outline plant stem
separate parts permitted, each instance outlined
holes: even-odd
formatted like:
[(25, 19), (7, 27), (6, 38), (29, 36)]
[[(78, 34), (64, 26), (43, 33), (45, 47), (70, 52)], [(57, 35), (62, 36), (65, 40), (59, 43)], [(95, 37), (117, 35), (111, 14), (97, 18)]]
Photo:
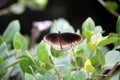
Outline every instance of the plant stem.
[(76, 61), (76, 57), (74, 55), (74, 50), (72, 49), (73, 52), (72, 57), (73, 60), (75, 64), (77, 70), (78, 72), (79, 68)]
[(54, 67), (55, 70), (59, 80), (62, 80), (62, 78), (59, 73), (56, 67), (54, 62), (51, 57), (51, 55), (49, 58)]
[(105, 78), (102, 80), (108, 80), (108, 79), (112, 74), (115, 70), (120, 64), (120, 62), (117, 62), (109, 72)]

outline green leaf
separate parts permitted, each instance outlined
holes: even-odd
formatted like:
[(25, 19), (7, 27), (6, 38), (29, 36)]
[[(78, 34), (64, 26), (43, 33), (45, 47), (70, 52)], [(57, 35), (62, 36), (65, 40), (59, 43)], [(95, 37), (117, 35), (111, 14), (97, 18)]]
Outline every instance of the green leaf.
[(97, 47), (95, 43), (91, 42), (90, 41), (87, 45), (89, 50), (92, 52), (95, 51)]
[(1, 44), (0, 47), (0, 55), (4, 61), (8, 58), (8, 52), (6, 43), (5, 42)]
[(105, 56), (106, 60), (106, 64), (105, 65), (107, 69), (111, 69), (117, 62), (120, 62), (120, 52), (118, 51), (112, 50), (108, 52), (107, 52)]
[(70, 64), (71, 60), (71, 55), (67, 54), (68, 55), (62, 56), (56, 59), (55, 63), (57, 67), (59, 74), (63, 77), (65, 77), (67, 75)]
[(10, 6), (10, 11), (13, 13), (17, 15), (22, 14), (25, 10), (25, 6), (18, 3), (15, 3)]
[(1, 56), (0, 57), (0, 64), (4, 63), (3, 62), (3, 60)]
[[(27, 55), (22, 56), (20, 57), (25, 59), (25, 60), (20, 62), (19, 65), (20, 63), (21, 70), (25, 73), (33, 74), (33, 72), (36, 68), (35, 69), (35, 64), (33, 60)], [(32, 72), (32, 70), (33, 70), (33, 71)]]
[(96, 66), (100, 66), (100, 69), (104, 67), (106, 61), (105, 60), (105, 53), (104, 55), (105, 51), (102, 49), (104, 48), (100, 49), (96, 49), (96, 51), (92, 56), (91, 58), (90, 56), (90, 60), (92, 64), (92, 65)]
[(77, 51), (82, 50), (81, 52), (84, 52), (81, 54), (82, 58), (86, 59), (84, 60), (88, 59), (89, 55), (90, 57), (90, 52), (87, 46), (87, 41), (85, 39), (81, 44), (76, 47), (77, 49)]
[(43, 77), (40, 73), (37, 73), (36, 76), (36, 80), (42, 80), (42, 76)]
[(49, 62), (49, 55), (46, 48), (45, 42), (41, 41), (38, 46), (37, 49), (37, 57), (38, 57), (40, 61), (45, 62)]
[(71, 73), (71, 69), (69, 67), (68, 70), (67, 75), (62, 79), (65, 80), (70, 80)]
[(102, 50), (98, 49), (97, 48), (96, 55), (99, 62), (98, 64), (102, 65), (103, 67), (105, 64), (105, 55)]
[(4, 42), (3, 38), (0, 34), (0, 45)]
[(48, 2), (48, 0), (39, 0), (41, 1), (37, 0), (30, 0), (25, 3), (27, 3), (27, 7), (28, 7), (33, 10), (41, 10), (45, 9), (46, 6)]
[[(84, 70), (85, 69), (81, 69), (78, 73), (77, 71), (75, 74), (74, 73), (71, 79), (72, 80), (86, 80), (87, 79), (87, 75)], [(70, 79), (69, 78), (69, 80), (70, 80)]]
[(103, 38), (101, 33), (98, 33), (94, 34), (91, 38), (90, 36), (90, 41), (95, 44), (99, 42), (99, 40), (103, 39), (105, 38)]
[(16, 50), (20, 50), (19, 49), (23, 50), (27, 50), (28, 48), (28, 44), (26, 38), (23, 36), (18, 32), (16, 32), (16, 34), (14, 36), (13, 41), (13, 45)]
[(119, 6), (117, 3), (118, 2), (112, 1), (105, 1), (106, 5), (105, 3), (105, 7), (109, 10), (115, 11), (118, 10)]
[(87, 73), (90, 73), (88, 72), (92, 73), (96, 70), (95, 69), (92, 65), (90, 59), (87, 59), (84, 65), (84, 68)]
[(82, 27), (82, 31), (86, 30), (86, 29), (90, 31), (94, 31), (95, 27), (95, 24), (93, 20), (91, 19), (93, 18), (88, 17), (90, 18), (88, 18), (83, 22)]
[(24, 59), (26, 58), (22, 58), (20, 59), (19, 59), (8, 64), (3, 67), (0, 68), (0, 72), (1, 72), (9, 68), (14, 66), (22, 61), (26, 60)]
[(16, 32), (20, 31), (20, 25), (18, 20), (12, 20), (14, 21), (10, 22), (7, 28), (4, 32), (3, 35), (3, 39), (7, 42), (5, 43), (9, 43), (12, 42), (13, 38), (13, 36), (14, 36)]
[(7, 66), (8, 62), (8, 52), (6, 43), (5, 42), (1, 44), (0, 47), (0, 78), (6, 74), (8, 67), (5, 69), (3, 69)]
[(34, 76), (30, 74), (26, 73), (25, 74), (24, 80), (36, 80)]
[(119, 33), (120, 33), (120, 17), (119, 15), (116, 25), (116, 32)]
[(105, 38), (101, 39), (102, 40), (98, 42), (97, 45), (98, 46), (104, 46), (115, 42), (120, 39), (116, 37), (105, 37), (107, 38), (103, 37)]
[[(4, 75), (7, 73), (8, 70), (8, 68), (5, 68), (7, 65), (8, 64), (8, 61), (6, 60), (2, 62), (2, 64), (0, 64), (0, 79), (3, 78)], [(4, 69), (5, 68), (5, 69)]]
[(53, 68), (53, 65), (50, 63), (46, 63), (42, 62), (44, 63), (40, 62), (36, 65), (41, 65), (39, 66), (40, 70), (40, 74), (43, 75), (49, 70)]
[(60, 50), (62, 51), (58, 51), (54, 49), (51, 47), (51, 53), (53, 57), (59, 57), (65, 54), (64, 51)]
[(94, 34), (101, 33), (103, 32), (102, 27), (100, 26), (96, 26), (94, 30)]
[(93, 66), (94, 65), (98, 65), (99, 62), (96, 54), (90, 58), (90, 60)]
[(86, 67), (86, 71), (89, 72), (93, 73), (95, 70), (93, 66), (91, 65), (87, 65)]
[(120, 44), (120, 34), (118, 34), (119, 36), (118, 37), (119, 39), (115, 42), (114, 43), (115, 46), (119, 46)]
[(57, 75), (56, 74), (55, 70), (52, 69), (50, 70), (44, 75), (42, 80), (59, 80)]
[(86, 29), (82, 32), (82, 34), (85, 38), (89, 39), (93, 34), (92, 32)]
[(65, 19), (61, 18), (59, 19), (54, 21), (53, 26), (51, 28), (50, 32), (53, 32), (58, 33), (58, 31), (63, 32), (75, 32), (73, 28)]

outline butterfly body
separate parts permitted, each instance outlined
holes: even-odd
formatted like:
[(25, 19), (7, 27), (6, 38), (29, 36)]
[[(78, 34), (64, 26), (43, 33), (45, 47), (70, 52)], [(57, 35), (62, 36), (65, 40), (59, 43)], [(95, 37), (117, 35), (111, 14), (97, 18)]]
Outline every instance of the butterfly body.
[(82, 36), (78, 35), (78, 34), (66, 32), (67, 33), (63, 33), (57, 32), (59, 33), (51, 33), (44, 36), (44, 41), (51, 45), (54, 49), (59, 50), (67, 50), (76, 45), (80, 43), (81, 43), (82, 39), (83, 40)]

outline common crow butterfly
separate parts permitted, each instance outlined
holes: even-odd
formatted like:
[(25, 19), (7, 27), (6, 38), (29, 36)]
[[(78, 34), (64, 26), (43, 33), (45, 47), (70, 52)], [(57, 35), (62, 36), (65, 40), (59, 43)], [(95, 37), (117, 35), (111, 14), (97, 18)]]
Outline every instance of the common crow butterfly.
[(82, 42), (83, 39), (82, 36), (81, 36), (77, 34), (68, 32), (62, 33), (60, 33), (60, 31), (57, 33), (51, 33), (44, 36), (43, 40), (52, 46), (54, 49), (59, 50), (67, 50), (76, 45)]

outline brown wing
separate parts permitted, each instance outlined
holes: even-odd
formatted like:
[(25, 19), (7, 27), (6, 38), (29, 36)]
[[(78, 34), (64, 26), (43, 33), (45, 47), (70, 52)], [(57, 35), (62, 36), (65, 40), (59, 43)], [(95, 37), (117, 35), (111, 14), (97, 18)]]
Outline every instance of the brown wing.
[(62, 33), (61, 36), (61, 40), (62, 50), (66, 50), (80, 43), (81, 43), (82, 39), (83, 40), (82, 36), (79, 35), (74, 33)]
[[(59, 34), (55, 33), (50, 33), (52, 34), (46, 34), (48, 35), (44, 36), (44, 41), (51, 45), (54, 49), (59, 50), (67, 50), (75, 45), (79, 44), (83, 39), (81, 36), (73, 33), (63, 33)], [(59, 35), (60, 35), (60, 36), (59, 37)]]
[(51, 34), (46, 34), (48, 35), (44, 36), (44, 39), (43, 37), (44, 41), (51, 45), (54, 49), (59, 50), (61, 50), (60, 44), (59, 37), (57, 33), (49, 33)]

